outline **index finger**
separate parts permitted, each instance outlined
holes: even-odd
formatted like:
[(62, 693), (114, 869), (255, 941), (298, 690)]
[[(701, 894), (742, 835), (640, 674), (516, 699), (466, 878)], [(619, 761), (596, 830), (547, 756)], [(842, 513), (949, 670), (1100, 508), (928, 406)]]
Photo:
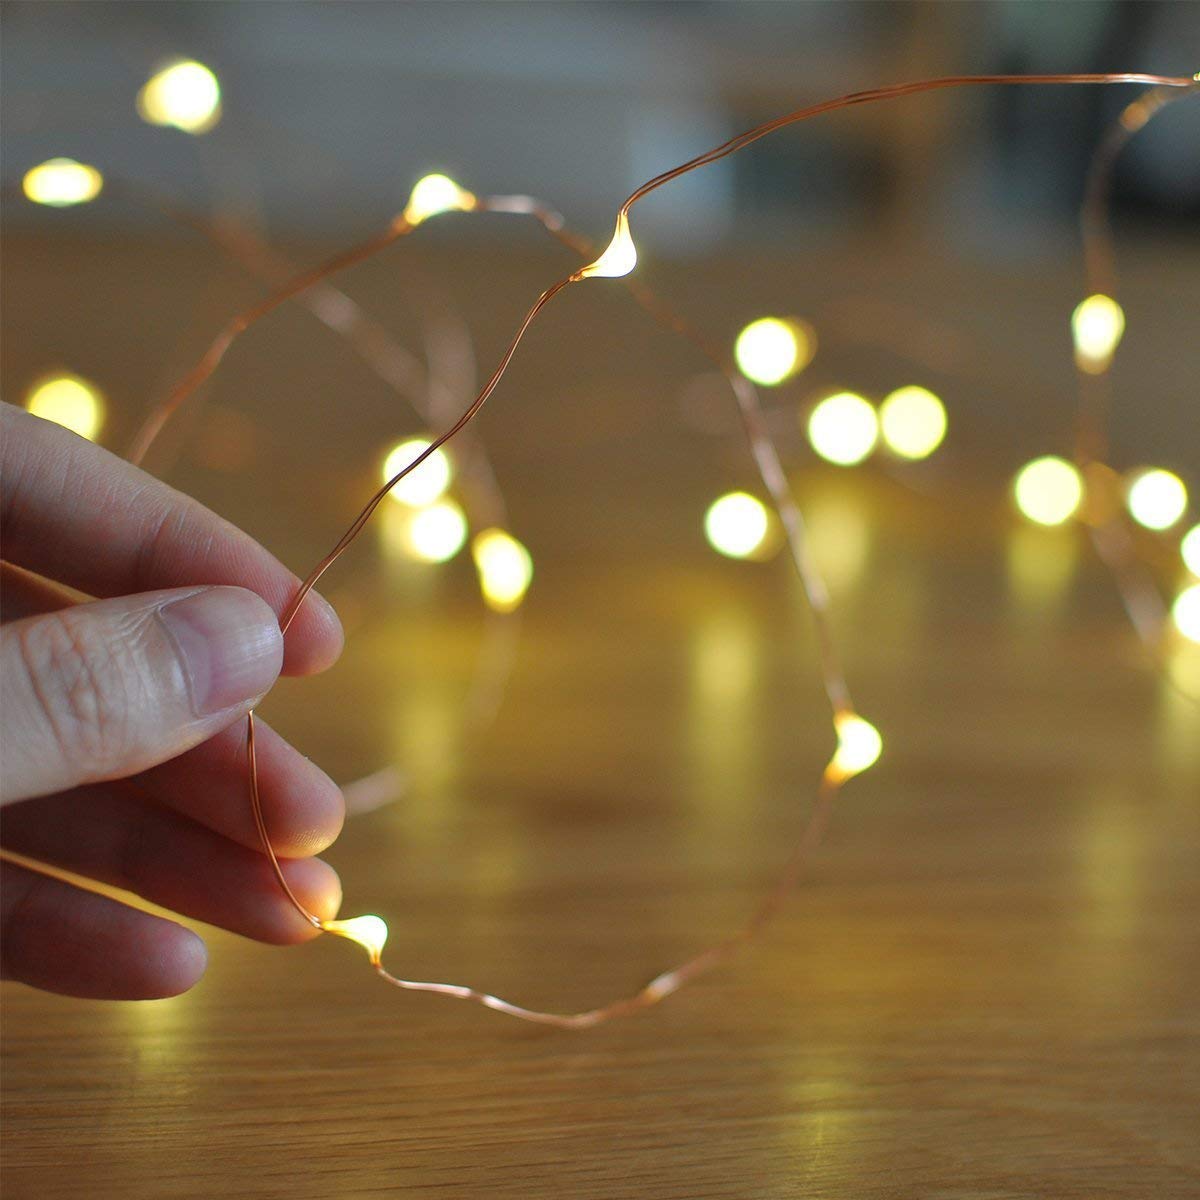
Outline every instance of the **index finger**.
[[(0, 503), (5, 559), (100, 598), (196, 584), (238, 585), (256, 592), (279, 614), (296, 592), (300, 580), (246, 533), (193, 500), (114, 455), (55, 424), (5, 404), (0, 405), (0, 464), (4, 480)], [(300, 675), (324, 669), (336, 659), (342, 647), (342, 628), (331, 606), (315, 592), (309, 592), (285, 638), (284, 672)]]

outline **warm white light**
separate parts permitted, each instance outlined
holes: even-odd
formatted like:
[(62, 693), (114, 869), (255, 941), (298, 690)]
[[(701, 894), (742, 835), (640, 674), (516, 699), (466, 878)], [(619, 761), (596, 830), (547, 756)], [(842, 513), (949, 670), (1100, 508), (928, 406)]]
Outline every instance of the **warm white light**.
[(219, 82), (211, 69), (198, 62), (189, 60), (176, 62), (159, 71), (146, 82), (137, 96), (137, 111), (145, 122), (161, 126), (171, 126), (192, 134), (202, 134), (213, 128), (221, 118), (221, 95)]
[(1113, 298), (1103, 294), (1094, 294), (1078, 304), (1072, 315), (1071, 324), (1077, 364), (1089, 373), (1098, 374), (1107, 369), (1124, 332), (1125, 318), (1122, 308)]
[(449, 560), (461, 549), (467, 537), (467, 522), (462, 510), (454, 501), (443, 500), (412, 513), (408, 530), (408, 541), (414, 556), (423, 561), (435, 563)]
[(1157, 531), (1166, 529), (1175, 524), (1185, 513), (1188, 501), (1187, 490), (1181, 479), (1172, 472), (1160, 469), (1152, 469), (1139, 473), (1129, 485), (1126, 496), (1127, 507), (1134, 520), (1146, 528)]
[(1181, 542), (1181, 555), (1186, 567), (1193, 575), (1200, 576), (1200, 524), (1196, 524), (1183, 538)]
[(1183, 636), (1194, 642), (1200, 643), (1200, 583), (1187, 588), (1178, 595), (1172, 607), (1172, 618), (1176, 627)]
[(856, 714), (844, 712), (835, 718), (835, 728), (838, 738), (838, 746), (828, 769), (838, 778), (844, 780), (867, 769), (877, 761), (882, 751), (882, 737), (872, 724)]
[(1028, 519), (1042, 525), (1051, 526), (1062, 524), (1075, 514), (1082, 502), (1084, 491), (1081, 475), (1073, 464), (1057, 456), (1046, 456), (1031, 461), (1018, 472), (1013, 485), (1014, 498), (1020, 512)]
[(409, 225), (416, 226), (430, 217), (450, 211), (471, 211), (477, 206), (477, 197), (461, 187), (444, 174), (431, 174), (423, 177), (414, 186), (403, 215)]
[(591, 277), (619, 277), (627, 275), (634, 269), (637, 261), (636, 249), (631, 236), (627, 217), (624, 212), (619, 212), (613, 237), (603, 254), (593, 263), (581, 269), (578, 273), (578, 279), (585, 279)]
[(906, 386), (890, 393), (882, 403), (879, 416), (882, 435), (887, 446), (896, 454), (908, 459), (917, 460), (927, 458), (941, 443), (948, 427), (945, 408), (940, 398), (927, 389), (917, 386)]
[(362, 946), (367, 951), (371, 964), (378, 965), (388, 937), (388, 926), (383, 919), (375, 915), (364, 915), (353, 918), (322, 920), (319, 927), (325, 932), (351, 940)]
[(503, 530), (489, 529), (477, 535), (472, 542), (472, 552), (479, 577), (481, 592), (486, 603), (496, 611), (509, 612), (518, 607), (531, 583), (533, 571), (532, 559), (528, 551), (519, 541)]
[(95, 440), (104, 419), (104, 406), (101, 394), (91, 383), (77, 376), (66, 374), (59, 374), (42, 380), (35, 384), (26, 396), (25, 406), (29, 412), (44, 419), (57, 423), (90, 440)]
[(709, 507), (704, 520), (705, 533), (711, 546), (721, 554), (734, 558), (748, 558), (761, 547), (769, 531), (769, 514), (764, 505), (752, 495), (742, 492), (734, 492), (722, 496)]
[(740, 333), (735, 342), (734, 353), (739, 370), (752, 381), (768, 386), (778, 384), (802, 370), (812, 358), (815, 350), (815, 336), (810, 327), (801, 322), (765, 317), (749, 323)]
[(879, 429), (878, 417), (872, 405), (861, 396), (850, 392), (841, 392), (823, 399), (812, 411), (808, 420), (807, 430), (810, 443), (817, 454), (826, 461), (845, 466), (857, 464), (866, 458), (873, 450), (878, 439)]
[[(404, 504), (417, 507), (430, 504), (443, 494), (450, 483), (452, 472), (449, 457), (439, 448), (395, 485), (388, 494), (392, 498)], [(413, 438), (397, 444), (386, 456), (382, 469), (382, 482), (389, 481), (428, 449), (431, 444), (427, 439)]]
[(103, 177), (97, 169), (68, 158), (54, 158), (32, 168), (24, 175), (22, 185), (25, 196), (33, 202), (54, 207), (63, 207), (89, 202), (99, 194), (103, 186)]

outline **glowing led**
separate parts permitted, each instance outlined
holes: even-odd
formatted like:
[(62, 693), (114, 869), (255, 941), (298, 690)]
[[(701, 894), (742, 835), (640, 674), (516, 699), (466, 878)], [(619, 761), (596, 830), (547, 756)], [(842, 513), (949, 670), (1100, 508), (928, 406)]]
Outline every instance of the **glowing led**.
[(764, 317), (750, 323), (740, 333), (735, 341), (734, 352), (739, 370), (748, 378), (763, 385), (777, 385), (800, 371), (811, 361), (815, 348), (815, 336), (810, 327), (800, 322)]
[(221, 116), (221, 95), (219, 82), (210, 68), (196, 61), (186, 60), (173, 63), (154, 74), (143, 86), (137, 97), (137, 110), (142, 119), (151, 124), (172, 127), (197, 135), (207, 132), (217, 124)]
[[(416, 507), (428, 505), (439, 498), (449, 485), (452, 473), (449, 457), (439, 448), (431, 454), (418, 466), (394, 486), (387, 495), (404, 504)], [(429, 448), (430, 441), (414, 437), (397, 444), (386, 456), (382, 469), (382, 482), (390, 480)]]
[(1129, 512), (1136, 522), (1151, 530), (1164, 530), (1175, 524), (1183, 515), (1186, 510), (1188, 501), (1187, 490), (1181, 479), (1173, 473), (1162, 469), (1154, 469), (1141, 472), (1131, 481), (1126, 494), (1126, 501)]
[(578, 279), (584, 279), (595, 276), (600, 277), (620, 277), (629, 274), (635, 267), (637, 260), (636, 249), (632, 239), (626, 214), (619, 211), (613, 238), (603, 254), (593, 263), (581, 269), (578, 273)]
[(487, 529), (473, 539), (472, 552), (479, 577), (481, 591), (486, 603), (496, 611), (508, 612), (518, 607), (531, 583), (533, 571), (532, 559), (527, 549), (511, 535), (499, 529)]
[(1125, 318), (1122, 308), (1113, 298), (1103, 294), (1094, 294), (1081, 302), (1072, 313), (1071, 324), (1077, 363), (1083, 369), (1095, 375), (1107, 369), (1124, 332)]
[(1200, 524), (1196, 524), (1181, 540), (1181, 555), (1186, 567), (1193, 575), (1200, 576)]
[(1176, 598), (1172, 607), (1172, 619), (1179, 632), (1185, 637), (1194, 642), (1200, 643), (1200, 583), (1184, 589)]
[(26, 396), (25, 406), (29, 412), (44, 419), (57, 423), (90, 440), (94, 440), (103, 422), (104, 408), (102, 396), (96, 387), (80, 377), (68, 374), (59, 374), (44, 379), (35, 384)]
[(769, 529), (769, 514), (763, 503), (753, 496), (743, 492), (733, 492), (720, 497), (708, 508), (704, 521), (705, 534), (710, 545), (721, 554), (734, 558), (748, 558), (762, 546)]
[(103, 177), (97, 169), (68, 158), (53, 158), (32, 168), (24, 175), (22, 185), (25, 196), (33, 202), (54, 207), (65, 207), (89, 202), (99, 194), (103, 186)]
[(830, 396), (818, 403), (809, 416), (807, 427), (809, 441), (817, 454), (826, 461), (845, 466), (857, 464), (869, 455), (877, 443), (879, 432), (879, 421), (874, 407), (861, 396), (850, 392), (841, 392)]
[(866, 770), (878, 760), (882, 750), (882, 737), (872, 724), (856, 714), (843, 712), (837, 716), (834, 723), (838, 739), (838, 744), (829, 769), (842, 781)]
[(1018, 473), (1013, 482), (1014, 499), (1020, 512), (1028, 519), (1042, 525), (1051, 526), (1062, 524), (1075, 514), (1082, 502), (1084, 491), (1081, 474), (1073, 464), (1057, 456), (1045, 456), (1029, 462)]
[(410, 225), (415, 226), (432, 216), (451, 211), (471, 211), (477, 206), (477, 199), (474, 194), (462, 188), (446, 175), (434, 173), (423, 177), (414, 186), (403, 215)]
[(465, 515), (459, 506), (450, 500), (441, 500), (412, 514), (408, 531), (408, 542), (414, 556), (425, 562), (445, 562), (458, 553), (466, 540), (467, 526)]
[(323, 931), (355, 942), (365, 949), (372, 964), (379, 965), (388, 936), (388, 927), (385, 921), (376, 915), (364, 915), (352, 918), (323, 920), (319, 925)]
[(915, 460), (927, 458), (941, 443), (946, 433), (947, 419), (943, 403), (934, 393), (920, 386), (906, 386), (890, 393), (882, 403), (879, 415), (882, 436), (888, 448), (901, 457)]

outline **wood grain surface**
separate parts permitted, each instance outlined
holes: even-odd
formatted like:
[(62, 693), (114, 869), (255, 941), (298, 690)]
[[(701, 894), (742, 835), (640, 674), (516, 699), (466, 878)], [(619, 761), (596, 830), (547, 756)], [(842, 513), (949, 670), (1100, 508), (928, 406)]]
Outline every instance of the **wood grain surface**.
[[(830, 334), (809, 382), (771, 397), (832, 592), (855, 698), (887, 739), (879, 767), (847, 787), (814, 867), (778, 921), (739, 958), (653, 1011), (584, 1034), (548, 1033), (454, 1001), (399, 993), (375, 980), (357, 948), (329, 939), (282, 951), (209, 930), (210, 971), (190, 995), (137, 1005), (83, 1003), (4, 986), (4, 1195), (19, 1198), (347, 1197), (814, 1198), (1160, 1198), (1198, 1195), (1200, 717), (1144, 657), (1082, 535), (1019, 528), (1004, 502), (1005, 478), (1024, 457), (1064, 445), (1073, 386), (1060, 323), (1076, 284), (1069, 260), (979, 284), (978, 267), (889, 260), (865, 248), (847, 279), (798, 261), (682, 267), (664, 277), (717, 336), (792, 300), (822, 327), (822, 305), (869, 293), (990, 341), (936, 371)], [(391, 804), (353, 819), (328, 857), (344, 878), (347, 913), (378, 911), (391, 921), (390, 964), (406, 975), (478, 984), (520, 1002), (570, 1011), (615, 997), (738, 926), (786, 856), (832, 742), (807, 617), (783, 562), (736, 564), (711, 555), (699, 534), (704, 505), (723, 489), (755, 486), (746, 454), (694, 362), (599, 288), (551, 313), (483, 419), (519, 533), (537, 559), (514, 670), (496, 721), (473, 726), (464, 714), (479, 656), (498, 647), (473, 595), (469, 561), (419, 569), (393, 560), (373, 530), (329, 579), (350, 638), (343, 662), (325, 678), (282, 685), (264, 713), (340, 780), (395, 764), (403, 779)], [(166, 471), (302, 570), (318, 557), (371, 488), (381, 449), (417, 425), (344, 351), (289, 312), (251, 336), (212, 387), (206, 430), (235, 410), (249, 459), (196, 458), (199, 424)], [(117, 446), (145, 397), (176, 371), (248, 290), (189, 248), (74, 244), (30, 238), (9, 247), (9, 285), (23, 297), (6, 350), (9, 392), (51, 352), (107, 382)], [(834, 377), (875, 391), (916, 378), (947, 394), (952, 430), (946, 453), (922, 470), (817, 468), (803, 450), (792, 411)], [(1130, 310), (1159, 316), (1146, 348), (1129, 336), (1147, 428), (1124, 417), (1128, 451), (1195, 467), (1195, 414), (1183, 415), (1179, 379), (1197, 377), (1195, 336), (1165, 357), (1154, 349), (1185, 317), (1173, 301), (1195, 282), (1195, 246), (1133, 257)], [(390, 260), (355, 273), (355, 291), (406, 334), (422, 283), (449, 290), (475, 324), (485, 365), (530, 290), (554, 271), (534, 250), (469, 287), (470, 262), (427, 249), (420, 278)], [(1176, 650), (1168, 668), (1197, 688), (1196, 658)]]

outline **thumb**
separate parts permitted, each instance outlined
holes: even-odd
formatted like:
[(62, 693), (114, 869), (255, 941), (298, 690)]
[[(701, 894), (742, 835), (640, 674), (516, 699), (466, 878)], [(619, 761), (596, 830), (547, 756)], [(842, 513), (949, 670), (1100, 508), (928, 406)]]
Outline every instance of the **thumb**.
[(274, 683), (282, 664), (283, 640), (274, 611), (258, 595), (237, 587), (209, 587), (166, 590), (94, 602), (12, 622), (0, 628), (0, 678), (3, 688), (4, 762), (0, 783), (0, 802), (24, 799), (78, 785), (131, 775), (173, 757), (217, 732), (252, 707)]

